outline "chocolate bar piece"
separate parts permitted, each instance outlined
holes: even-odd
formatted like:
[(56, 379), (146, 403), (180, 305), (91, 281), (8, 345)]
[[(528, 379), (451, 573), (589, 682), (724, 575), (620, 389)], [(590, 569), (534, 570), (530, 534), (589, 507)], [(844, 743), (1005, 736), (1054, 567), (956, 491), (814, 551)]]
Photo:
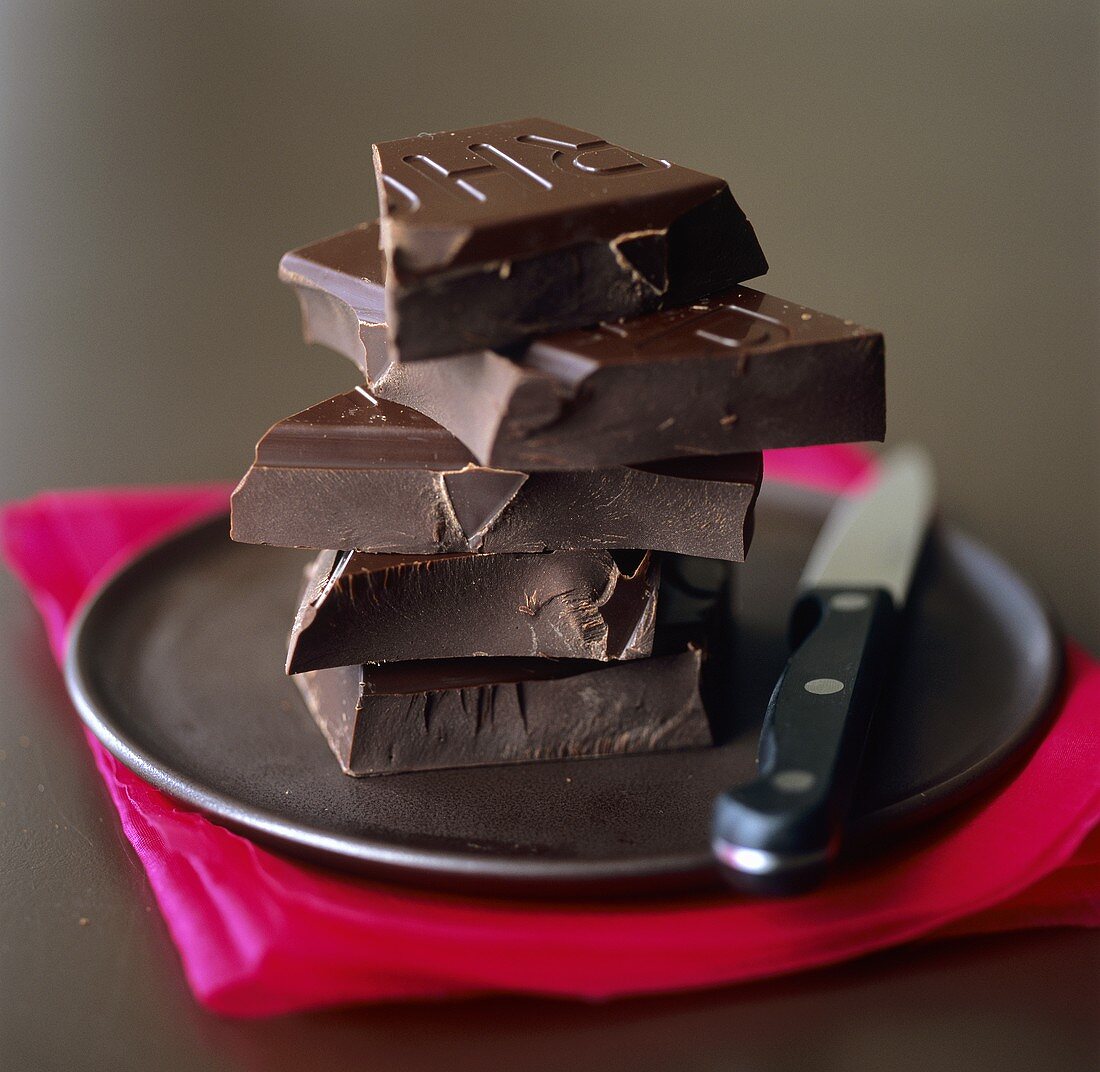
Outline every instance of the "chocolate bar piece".
[(280, 275), (298, 291), (306, 339), (321, 342), (352, 358), (366, 373), (372, 392), (425, 413), (460, 439), (481, 464), (526, 471), (587, 468), (703, 454), (723, 454), (801, 445), (883, 439), (885, 429), (884, 351), (881, 333), (741, 286), (685, 308), (664, 311), (617, 324), (540, 338), (507, 356), (489, 350), (413, 363), (389, 363), (381, 323), (384, 268), (374, 244), (374, 225), (366, 225), (285, 256)]
[[(371, 221), (285, 254), (279, 263), (279, 279), (294, 287), (298, 298), (305, 341), (324, 345), (352, 359), (369, 380), (381, 375), (390, 364), (385, 342), (385, 263), (379, 244), (380, 238), (378, 221)], [(367, 361), (368, 344), (373, 355), (369, 369)]]
[(287, 667), (290, 674), (336, 666), (479, 656), (578, 658), (602, 661), (646, 657), (652, 650), (659, 572), (656, 558), (648, 552), (582, 550), (500, 555), (462, 554), (415, 556), (323, 551), (311, 566), (290, 638)]
[(389, 270), (386, 309), (390, 350), (394, 360), (410, 361), (511, 344), (533, 335), (632, 316), (666, 306), (686, 303), (767, 271), (767, 265), (752, 228), (722, 179), (630, 151), (585, 132), (542, 119), (531, 118), (380, 143), (373, 148), (382, 214), (381, 239)]
[(431, 769), (658, 751), (711, 745), (712, 736), (699, 691), (700, 651), (691, 651), (606, 666), (585, 661), (537, 659), (461, 659), (332, 668), (304, 673), (295, 679), (310, 712), (346, 773), (358, 776)]
[(238, 541), (286, 546), (416, 554), (476, 551), (491, 553), (590, 548), (645, 548), (742, 562), (751, 534), (752, 509), (762, 476), (759, 453), (671, 461), (649, 465), (535, 473), (480, 467), (459, 440), (430, 419), (397, 403), (376, 399), (361, 388), (324, 401), (276, 424), (257, 444), (255, 462), (233, 494), (231, 535)]

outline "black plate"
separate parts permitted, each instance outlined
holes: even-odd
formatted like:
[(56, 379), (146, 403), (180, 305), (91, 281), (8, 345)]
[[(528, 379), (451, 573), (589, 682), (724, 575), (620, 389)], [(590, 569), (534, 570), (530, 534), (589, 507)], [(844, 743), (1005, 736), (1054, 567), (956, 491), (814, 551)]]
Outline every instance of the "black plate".
[[(770, 691), (786, 657), (784, 630), (798, 575), (830, 501), (774, 484), (761, 496), (751, 561), (740, 570), (740, 611), (730, 743), (719, 748), (645, 756), (589, 759), (353, 779), (343, 775), (282, 669), (287, 634), (307, 553), (232, 544), (225, 517), (186, 531), (153, 548), (111, 580), (85, 610), (72, 635), (67, 670), (69, 690), (89, 727), (120, 760), (157, 787), (241, 832), (295, 853), (347, 868), (435, 887), (515, 894), (611, 894), (704, 885), (715, 880), (707, 845), (711, 802), (720, 791), (752, 776), (757, 735)], [(912, 601), (914, 612), (893, 695), (877, 717), (851, 828), (853, 844), (869, 843), (967, 799), (1020, 759), (1044, 722), (1060, 676), (1060, 644), (1045, 609), (1024, 583), (988, 550), (950, 529), (931, 540)]]

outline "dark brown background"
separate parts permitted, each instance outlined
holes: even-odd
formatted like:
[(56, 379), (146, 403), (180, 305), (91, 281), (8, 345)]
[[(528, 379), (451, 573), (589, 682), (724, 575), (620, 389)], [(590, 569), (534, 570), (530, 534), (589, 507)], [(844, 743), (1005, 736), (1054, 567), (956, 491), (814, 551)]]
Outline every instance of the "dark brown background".
[[(59, 485), (233, 478), (243, 470), (255, 438), (270, 422), (353, 382), (350, 364), (299, 342), (295, 301), (274, 280), (279, 253), (374, 213), (370, 141), (528, 114), (544, 114), (726, 177), (753, 219), (773, 267), (766, 289), (881, 328), (887, 333), (891, 440), (921, 439), (939, 461), (945, 510), (1035, 577), (1073, 633), (1100, 649), (1098, 383), (1098, 20), (1094, 0), (1037, 4), (988, 0), (941, 0), (913, 5), (570, 0), (545, 5), (324, 3), (0, 3), (0, 499)], [(21, 1068), (304, 1068), (299, 1049), (377, 1068), (593, 1065), (604, 1069), (731, 1068), (870, 1067), (1085, 1068), (1095, 1053), (1096, 940), (1071, 932), (931, 946), (796, 980), (699, 997), (619, 1004), (603, 1010), (515, 1001), (338, 1015), (256, 1027), (219, 1024), (192, 1008), (146, 887), (118, 833), (28, 608), (9, 579), (0, 575), (0, 837), (0, 1044)]]

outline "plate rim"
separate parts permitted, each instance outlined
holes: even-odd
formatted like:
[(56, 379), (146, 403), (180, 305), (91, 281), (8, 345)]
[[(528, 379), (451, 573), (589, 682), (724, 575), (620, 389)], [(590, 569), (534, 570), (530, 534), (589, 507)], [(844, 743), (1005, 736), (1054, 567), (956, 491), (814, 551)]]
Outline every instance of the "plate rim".
[[(543, 890), (579, 886), (584, 894), (598, 895), (597, 887), (718, 876), (710, 855), (688, 850), (621, 860), (505, 856), (418, 847), (384, 845), (352, 835), (327, 832), (244, 803), (181, 774), (169, 762), (155, 758), (109, 720), (109, 703), (98, 702), (94, 678), (88, 666), (90, 625), (115, 589), (173, 545), (198, 538), (205, 529), (224, 528), (228, 540), (228, 510), (176, 527), (106, 574), (81, 602), (68, 628), (63, 668), (66, 687), (83, 723), (114, 758), (151, 786), (232, 830), (306, 857), (424, 886), (425, 880), (483, 880), (494, 887), (509, 886), (516, 892), (535, 883)], [(1063, 678), (1064, 638), (1049, 605), (1033, 585), (993, 550), (953, 526), (941, 525), (943, 538), (959, 543), (968, 554), (981, 556), (1029, 599), (1043, 624), (1041, 657), (1048, 668), (1039, 705), (1043, 713), (988, 755), (936, 786), (934, 796), (945, 799), (945, 808), (954, 807), (958, 783), (974, 784), (974, 768), (984, 768), (987, 777), (977, 777), (976, 794), (1048, 727)], [(779, 505), (794, 500), (803, 507), (827, 509), (835, 497), (816, 489), (775, 482), (769, 497)], [(872, 813), (873, 827), (893, 822), (911, 806), (911, 796)], [(859, 825), (851, 833), (857, 843), (862, 831)]]

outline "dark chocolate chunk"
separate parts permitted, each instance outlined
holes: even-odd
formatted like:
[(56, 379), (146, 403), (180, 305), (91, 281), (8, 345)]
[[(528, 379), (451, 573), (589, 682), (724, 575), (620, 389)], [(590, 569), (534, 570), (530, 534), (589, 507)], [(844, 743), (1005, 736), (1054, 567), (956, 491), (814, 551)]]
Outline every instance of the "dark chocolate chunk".
[(373, 153), (383, 214), (381, 236), (389, 270), (386, 307), (390, 352), (395, 360), (410, 361), (511, 344), (529, 336), (616, 319), (691, 301), (767, 271), (767, 265), (752, 228), (724, 180), (617, 147), (591, 134), (543, 119), (531, 118), (377, 144)]
[[(294, 287), (300, 304), (303, 334), (307, 342), (322, 344), (352, 359), (369, 379), (382, 374), (389, 363), (385, 347), (384, 260), (379, 247), (379, 228), (376, 220), (287, 253), (280, 260), (279, 278)], [(367, 365), (367, 346), (369, 340), (374, 356), (370, 370)]]
[(451, 554), (416, 556), (323, 551), (311, 567), (292, 630), (287, 661), (287, 673), (364, 663), (473, 657), (539, 657), (605, 660), (639, 658), (651, 654), (659, 574), (657, 560), (648, 552), (580, 550), (524, 554)]
[(383, 266), (373, 248), (374, 232), (368, 225), (285, 256), (280, 275), (299, 292), (306, 337), (326, 343), (355, 360), (366, 373), (373, 393), (426, 413), (462, 441), (481, 464), (526, 471), (585, 468), (703, 454), (723, 454), (792, 446), (882, 439), (885, 431), (884, 351), (881, 333), (742, 286), (692, 305), (598, 328), (543, 337), (506, 356), (489, 350), (420, 362), (388, 363), (380, 322)]
[(751, 533), (751, 515), (762, 474), (759, 453), (678, 460), (645, 466), (530, 473), (477, 466), (471, 454), (455, 437), (426, 417), (397, 403), (373, 399), (362, 387), (321, 403), (276, 424), (258, 443), (255, 462), (232, 496), (232, 536), (239, 541), (287, 546), (417, 554), (472, 551), (495, 553), (591, 548), (644, 548), (738, 561), (743, 561)]
[(346, 773), (359, 776), (406, 771), (658, 751), (711, 745), (712, 737), (699, 691), (700, 652), (690, 649), (682, 653), (609, 665), (583, 661), (539, 659), (461, 659), (332, 668), (304, 673), (295, 679), (310, 711)]

